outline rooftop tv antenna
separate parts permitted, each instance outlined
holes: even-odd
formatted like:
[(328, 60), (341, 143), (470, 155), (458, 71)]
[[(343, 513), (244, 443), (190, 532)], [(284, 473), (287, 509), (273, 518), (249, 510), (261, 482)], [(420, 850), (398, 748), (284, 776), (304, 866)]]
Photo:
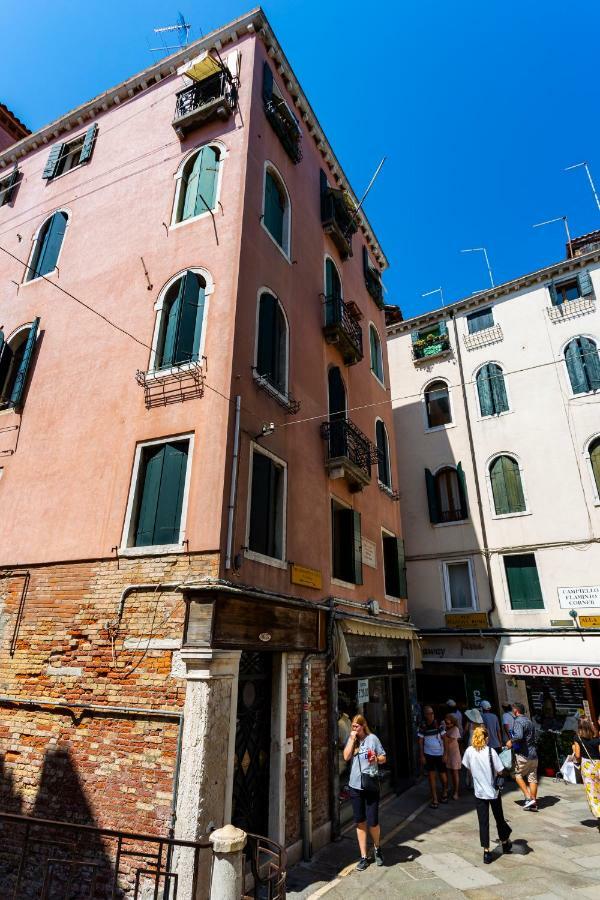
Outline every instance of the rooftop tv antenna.
[(489, 260), (486, 247), (478, 247), (476, 248), (467, 248), (460, 251), (461, 253), (474, 252), (483, 252), (492, 288), (495, 287), (494, 283), (492, 271)]
[[(188, 45), (190, 35), (191, 25), (185, 21), (183, 14), (179, 11), (176, 25), (172, 25), (154, 28), (153, 31), (160, 39), (162, 46), (158, 47), (150, 48), (151, 52), (167, 52), (180, 49)], [(166, 40), (167, 34), (170, 38), (172, 34), (179, 43), (168, 45)]]
[(600, 211), (600, 202), (592, 176), (587, 161), (584, 161), (567, 167), (566, 166), (565, 171), (572, 170), (581, 167), (585, 168), (586, 173), (593, 193), (596, 204)]
[(545, 221), (541, 223), (536, 223), (531, 227), (539, 227), (558, 222), (562, 221), (564, 225), (566, 233), (570, 256), (572, 257), (572, 247), (571, 236), (568, 224), (567, 216), (561, 216), (553, 219)]
[(421, 294), (422, 297), (426, 297), (434, 294), (439, 293), (441, 298), (442, 306), (444, 305), (444, 299), (443, 290), (441, 286), (439, 287), (434, 289), (427, 292)]

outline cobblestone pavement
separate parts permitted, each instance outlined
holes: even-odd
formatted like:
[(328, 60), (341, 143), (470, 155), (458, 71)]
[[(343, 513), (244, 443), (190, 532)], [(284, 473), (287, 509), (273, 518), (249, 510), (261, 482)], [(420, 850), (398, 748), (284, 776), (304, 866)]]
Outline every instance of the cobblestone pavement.
[(503, 795), (505, 816), (512, 827), (513, 854), (502, 855), (491, 816), (492, 849), (496, 848), (493, 864), (484, 866), (479, 841), (477, 820), (472, 793), (466, 791), (460, 801), (452, 801), (436, 810), (429, 809), (427, 787), (423, 781), (400, 796), (382, 804), (381, 815), (384, 867), (371, 866), (362, 874), (353, 870), (359, 856), (353, 831), (346, 831), (341, 840), (322, 849), (309, 864), (300, 863), (288, 872), (288, 900), (333, 900), (415, 898), (494, 900), (511, 896), (541, 900), (560, 898), (600, 898), (600, 834), (588, 808), (583, 787), (555, 783), (553, 779), (544, 779), (540, 785), (539, 812), (526, 812), (520, 805), (522, 795), (512, 784)]

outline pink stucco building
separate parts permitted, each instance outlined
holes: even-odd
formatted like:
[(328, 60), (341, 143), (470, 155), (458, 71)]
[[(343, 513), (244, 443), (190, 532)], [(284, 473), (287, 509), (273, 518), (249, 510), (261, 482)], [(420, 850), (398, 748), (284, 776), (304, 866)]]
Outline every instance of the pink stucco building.
[[(6, 771), (4, 807), (56, 818), (78, 815), (108, 826), (194, 836), (227, 819), (286, 844), (293, 858), (327, 840), (347, 814), (339, 742), (347, 717), (362, 710), (391, 750), (386, 787), (399, 790), (408, 778), (412, 629), (408, 622), (390, 401), (381, 274), (388, 262), (263, 13), (257, 9), (0, 151), (0, 247), (2, 351), (0, 362), (0, 617), (3, 681), (0, 703), (0, 745)], [(78, 789), (60, 791), (65, 766)]]

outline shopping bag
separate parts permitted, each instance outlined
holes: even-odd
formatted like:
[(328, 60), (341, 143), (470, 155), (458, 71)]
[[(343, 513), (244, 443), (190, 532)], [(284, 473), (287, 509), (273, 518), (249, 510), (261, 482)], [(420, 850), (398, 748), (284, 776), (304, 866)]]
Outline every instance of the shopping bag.
[(505, 770), (510, 771), (513, 766), (513, 758), (512, 749), (506, 748), (499, 752), (499, 758), (504, 767)]
[(571, 758), (567, 757), (560, 769), (560, 772), (565, 782), (573, 784), (577, 784), (577, 767)]

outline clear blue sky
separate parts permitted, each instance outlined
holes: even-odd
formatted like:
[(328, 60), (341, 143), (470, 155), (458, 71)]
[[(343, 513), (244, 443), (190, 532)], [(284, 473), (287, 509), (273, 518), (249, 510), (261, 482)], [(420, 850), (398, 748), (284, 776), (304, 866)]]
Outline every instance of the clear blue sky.
[[(271, 0), (264, 9), (356, 192), (361, 194), (383, 154), (388, 158), (365, 208), (389, 259), (388, 302), (398, 303), (408, 317), (439, 304), (437, 296), (421, 299), (421, 293), (442, 285), (447, 302), (487, 286), (487, 275), (481, 254), (459, 254), (461, 248), (486, 245), (497, 284), (563, 258), (565, 233), (561, 223), (534, 230), (531, 224), (566, 213), (574, 236), (600, 227), (600, 217), (583, 170), (563, 172), (565, 166), (587, 159), (600, 189), (597, 40), (600, 29), (600, 4), (551, 0), (533, 3), (512, 0), (357, 3)], [(2, 0), (1, 100), (34, 130), (148, 65), (154, 57), (152, 27), (173, 22), (181, 8), (197, 37), (249, 10), (252, 5), (232, 0), (215, 4), (176, 0), (174, 4), (157, 0), (90, 0), (86, 3), (69, 0)]]

